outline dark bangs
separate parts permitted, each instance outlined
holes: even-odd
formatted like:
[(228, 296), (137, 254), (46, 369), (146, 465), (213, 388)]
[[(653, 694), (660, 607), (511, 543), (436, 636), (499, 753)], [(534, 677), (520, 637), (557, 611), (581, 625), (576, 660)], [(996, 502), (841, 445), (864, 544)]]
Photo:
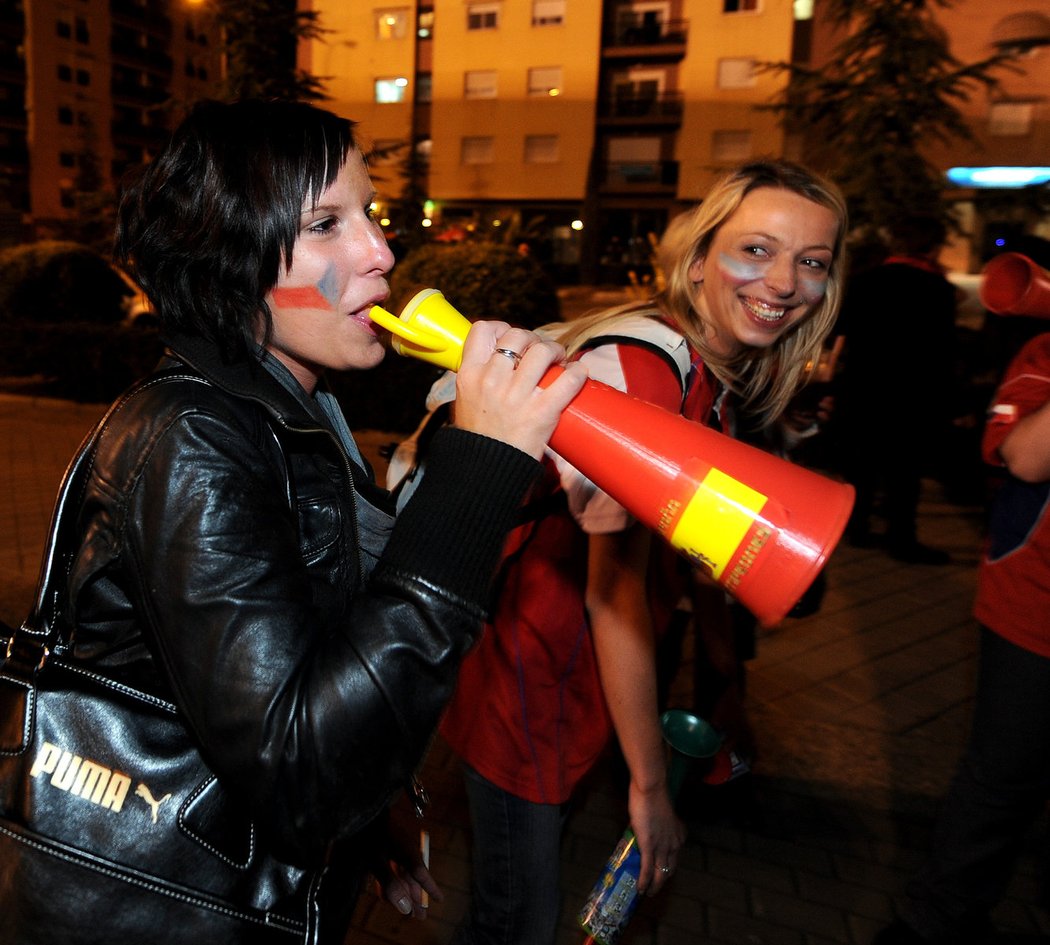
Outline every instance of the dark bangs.
[(243, 101), (233, 103), (203, 102), (194, 107), (163, 150), (125, 194), (119, 209), (116, 253), (147, 292), (166, 332), (201, 335), (215, 341), (226, 359), (241, 359), (254, 349), (260, 329), (265, 340), (271, 332), (271, 317), (263, 299), (277, 282), (282, 264), (289, 265), (298, 234), (304, 200), (317, 200), (337, 176), (353, 144), (352, 122), (306, 103)]

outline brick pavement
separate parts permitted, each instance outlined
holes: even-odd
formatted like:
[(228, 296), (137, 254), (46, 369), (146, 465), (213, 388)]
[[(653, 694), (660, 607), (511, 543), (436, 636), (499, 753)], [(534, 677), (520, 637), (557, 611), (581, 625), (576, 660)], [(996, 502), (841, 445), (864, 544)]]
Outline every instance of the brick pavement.
[[(927, 846), (933, 812), (950, 776), (963, 741), (973, 689), (975, 626), (970, 615), (980, 525), (977, 511), (947, 504), (931, 485), (922, 500), (921, 537), (952, 552), (955, 562), (944, 568), (904, 567), (876, 551), (839, 547), (828, 566), (829, 590), (820, 613), (764, 633), (748, 675), (749, 708), (758, 733), (759, 757), (747, 785), (693, 789), (682, 800), (690, 835), (673, 883), (662, 896), (644, 902), (622, 942), (626, 945), (864, 945), (891, 915), (892, 901)], [(102, 408), (0, 394), (0, 617), (16, 621), (28, 605), (55, 489), (67, 459)], [(456, 764), (438, 739), (421, 772), (434, 800), (427, 822), (433, 837), (432, 865), (447, 894), (425, 923), (410, 922), (365, 896), (349, 941), (365, 945), (445, 945), (468, 900), (469, 842), (465, 807)], [(571, 921), (624, 825), (624, 798), (616, 765), (600, 765), (569, 822), (562, 857), (563, 921), (558, 945), (583, 941)], [(1012, 941), (1050, 941), (1050, 916), (1037, 905), (1043, 898), (1040, 849), (1047, 829), (1041, 823), (995, 920)], [(687, 645), (673, 698), (687, 704), (690, 653)], [(372, 455), (388, 435), (365, 434), (362, 447)]]

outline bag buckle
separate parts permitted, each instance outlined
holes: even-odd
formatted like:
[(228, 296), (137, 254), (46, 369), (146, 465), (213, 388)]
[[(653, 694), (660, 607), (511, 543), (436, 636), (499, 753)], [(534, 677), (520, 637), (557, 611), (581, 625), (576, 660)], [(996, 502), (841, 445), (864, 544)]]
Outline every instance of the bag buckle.
[(15, 672), (27, 678), (31, 677), (42, 669), (50, 655), (50, 649), (41, 639), (35, 638), (32, 632), (23, 624), (20, 628), (12, 630), (5, 649), (5, 669)]

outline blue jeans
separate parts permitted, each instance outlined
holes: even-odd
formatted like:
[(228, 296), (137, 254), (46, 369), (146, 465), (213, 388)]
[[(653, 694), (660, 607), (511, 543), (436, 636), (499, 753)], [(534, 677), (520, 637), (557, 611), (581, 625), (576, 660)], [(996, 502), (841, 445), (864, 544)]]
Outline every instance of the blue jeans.
[(560, 841), (566, 816), (565, 805), (536, 804), (507, 793), (464, 764), (464, 774), (473, 830), (471, 903), (468, 915), (452, 939), (453, 945), (552, 945), (555, 939), (560, 903), (559, 872)]
[(925, 867), (908, 887), (908, 897), (900, 913), (907, 923), (932, 942), (962, 942), (983, 928), (990, 911), (1002, 896), (1009, 881), (1023, 841), (1050, 794), (1050, 660), (1012, 644), (983, 626), (981, 630), (978, 682), (970, 740), (938, 819), (931, 852)]

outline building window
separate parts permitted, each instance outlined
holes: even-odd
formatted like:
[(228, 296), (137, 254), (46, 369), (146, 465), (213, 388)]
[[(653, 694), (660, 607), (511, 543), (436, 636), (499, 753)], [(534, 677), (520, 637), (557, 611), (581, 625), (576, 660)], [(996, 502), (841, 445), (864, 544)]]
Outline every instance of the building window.
[(435, 15), (433, 10), (427, 10), (418, 12), (417, 23), (417, 36), (421, 39), (432, 39), (433, 35)]
[(738, 162), (752, 157), (752, 133), (748, 130), (716, 130), (712, 136), (712, 159), (718, 162)]
[(432, 73), (418, 73), (416, 77), (416, 87), (415, 102), (422, 104), (426, 104), (432, 101)]
[(390, 77), (375, 79), (375, 102), (382, 104), (404, 102), (408, 83), (407, 78), (401, 77)]
[(489, 99), (497, 97), (497, 72), (493, 70), (477, 70), (464, 73), (464, 99)]
[(565, 0), (532, 0), (532, 26), (541, 26), (558, 25), (564, 22), (565, 6)]
[(76, 166), (76, 157), (73, 152), (65, 151), (61, 151), (59, 154), (59, 160), (60, 166), (67, 168), (72, 168)]
[(60, 199), (60, 205), (65, 209), (71, 209), (75, 207), (75, 194), (71, 188), (62, 188), (59, 193)]
[(500, 5), (495, 3), (471, 4), (467, 6), (467, 29), (472, 31), (479, 30), (493, 30), (499, 28)]
[(756, 85), (755, 60), (748, 58), (724, 58), (718, 60), (718, 87), (724, 89), (735, 89), (752, 88)]
[(90, 74), (87, 70), (81, 69), (76, 70), (76, 81), (79, 86), (90, 86)]
[(58, 109), (58, 122), (63, 125), (68, 125), (70, 126), (74, 124), (74, 113), (72, 108), (65, 106), (60, 106)]
[(535, 97), (556, 96), (561, 93), (562, 83), (562, 67), (538, 67), (528, 69), (528, 96)]
[(60, 19), (56, 21), (56, 34), (59, 38), (68, 39), (72, 37), (72, 23), (67, 20)]
[(59, 80), (63, 82), (72, 82), (72, 69), (67, 65), (59, 64), (57, 68), (57, 75)]
[(402, 39), (407, 35), (409, 16), (407, 8), (376, 10), (375, 17), (376, 38), (381, 40), (392, 39)]
[(758, 12), (761, 0), (723, 0), (723, 13)]
[(75, 20), (75, 37), (77, 42), (86, 46), (89, 42), (89, 33), (86, 20), (78, 16)]
[(528, 164), (548, 164), (558, 162), (560, 158), (559, 147), (559, 137), (555, 135), (526, 135), (524, 146), (524, 161)]
[(1033, 104), (1026, 102), (1000, 102), (992, 104), (989, 112), (988, 127), (989, 134), (995, 136), (1021, 136), (1029, 134), (1032, 128)]
[(490, 136), (469, 136), (463, 138), (461, 144), (461, 163), (465, 165), (492, 164), (494, 159), (494, 138)]

